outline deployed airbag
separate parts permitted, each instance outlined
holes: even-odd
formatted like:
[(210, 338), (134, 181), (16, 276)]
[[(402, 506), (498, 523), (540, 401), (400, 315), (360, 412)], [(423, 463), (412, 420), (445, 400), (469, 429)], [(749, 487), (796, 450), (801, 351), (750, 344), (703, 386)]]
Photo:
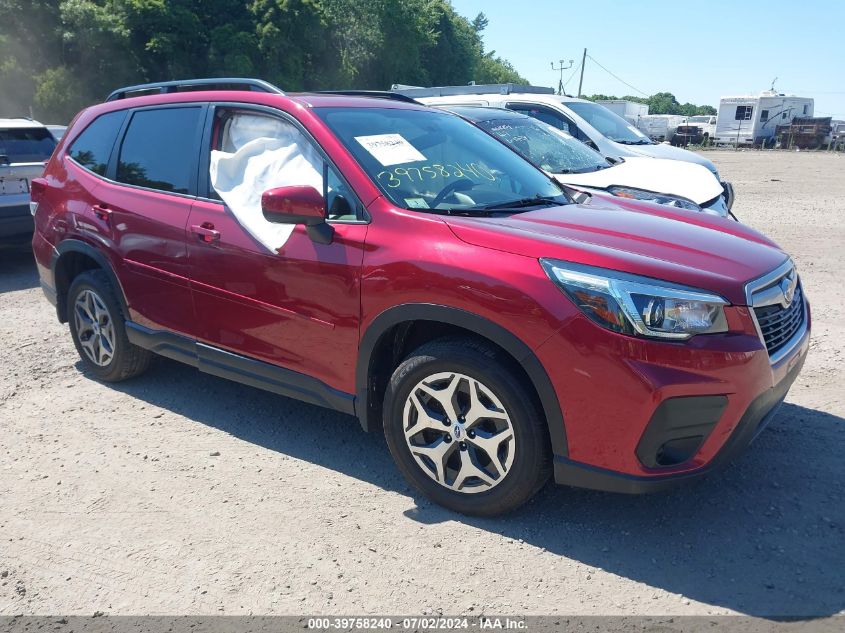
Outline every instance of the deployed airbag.
[(226, 151), (212, 150), (210, 160), (210, 184), (247, 232), (272, 253), (284, 245), (294, 229), (293, 225), (271, 223), (264, 218), (261, 207), (261, 195), (267, 190), (283, 186), (304, 185), (323, 191), (322, 160), (310, 143), (294, 126), (274, 118), (255, 115), (235, 115), (225, 125), (221, 146)]

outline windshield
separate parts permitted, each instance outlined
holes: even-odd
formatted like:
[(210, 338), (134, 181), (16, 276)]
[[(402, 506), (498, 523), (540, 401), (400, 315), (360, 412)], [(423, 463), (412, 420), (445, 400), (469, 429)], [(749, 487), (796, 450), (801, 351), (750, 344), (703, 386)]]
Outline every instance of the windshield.
[(573, 101), (562, 104), (579, 115), (603, 135), (611, 140), (624, 144), (652, 144), (648, 137), (624, 119), (603, 106), (595, 103)]
[(6, 128), (0, 130), (0, 156), (5, 157), (11, 163), (43, 162), (49, 159), (56, 145), (56, 141), (46, 128)]
[(555, 174), (566, 173), (580, 173), (596, 171), (610, 166), (602, 156), (569, 134), (534, 118), (521, 118), (496, 119), (478, 122), (479, 127), (494, 135), (523, 156), (544, 170)]
[(535, 167), (471, 124), (454, 115), (437, 111), (385, 108), (327, 108), (314, 109), (391, 202), (403, 208), (422, 210), (435, 209), (446, 211), (473, 210), (540, 198), (551, 199), (557, 204), (565, 204), (570, 201), (561, 188)]
[(709, 123), (711, 117), (707, 116), (693, 116), (689, 118), (689, 122), (698, 123)]

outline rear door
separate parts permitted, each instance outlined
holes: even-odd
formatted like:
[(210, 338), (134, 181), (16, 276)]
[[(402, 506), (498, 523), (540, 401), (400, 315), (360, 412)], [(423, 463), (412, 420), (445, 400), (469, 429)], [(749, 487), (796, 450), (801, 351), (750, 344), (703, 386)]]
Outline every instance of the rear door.
[(193, 335), (195, 331), (187, 268), (186, 227), (191, 206), (196, 196), (198, 150), (206, 108), (205, 104), (184, 104), (135, 109), (129, 112), (108, 168), (108, 179), (101, 182), (93, 193), (95, 200), (91, 221), (105, 238), (112, 242), (120, 263), (118, 274), (129, 304), (131, 320), (151, 329), (162, 329)]

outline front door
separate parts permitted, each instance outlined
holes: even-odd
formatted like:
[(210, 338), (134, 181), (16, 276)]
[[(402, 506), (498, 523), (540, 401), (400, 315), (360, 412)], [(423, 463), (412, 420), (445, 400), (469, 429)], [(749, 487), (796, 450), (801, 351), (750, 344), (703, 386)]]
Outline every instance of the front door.
[[(202, 343), (250, 357), (317, 380), (338, 391), (353, 394), (360, 313), (360, 276), (367, 225), (354, 196), (310, 139), (290, 120), (255, 112), (218, 108), (210, 118), (204, 164), (211, 165), (223, 196), (213, 187), (207, 166), (200, 169), (200, 180), (207, 183), (206, 196), (195, 201), (188, 222), (188, 252), (198, 340)], [(311, 185), (324, 193), (335, 236), (330, 244), (314, 243), (302, 225), (286, 230), (264, 220), (256, 204), (262, 190), (272, 186)]]

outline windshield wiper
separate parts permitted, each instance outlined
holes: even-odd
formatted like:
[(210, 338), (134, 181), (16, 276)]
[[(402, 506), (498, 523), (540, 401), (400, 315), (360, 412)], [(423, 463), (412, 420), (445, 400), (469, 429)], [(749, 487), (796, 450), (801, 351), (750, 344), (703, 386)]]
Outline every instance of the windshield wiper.
[(445, 208), (431, 209), (427, 212), (438, 214), (453, 216), (491, 216), (494, 212), (484, 207), (449, 207)]
[(483, 210), (510, 209), (516, 209), (543, 205), (548, 206), (561, 206), (567, 203), (562, 202), (549, 197), (535, 196), (536, 197), (524, 198), (511, 201), (491, 204), (478, 207), (477, 208)]

